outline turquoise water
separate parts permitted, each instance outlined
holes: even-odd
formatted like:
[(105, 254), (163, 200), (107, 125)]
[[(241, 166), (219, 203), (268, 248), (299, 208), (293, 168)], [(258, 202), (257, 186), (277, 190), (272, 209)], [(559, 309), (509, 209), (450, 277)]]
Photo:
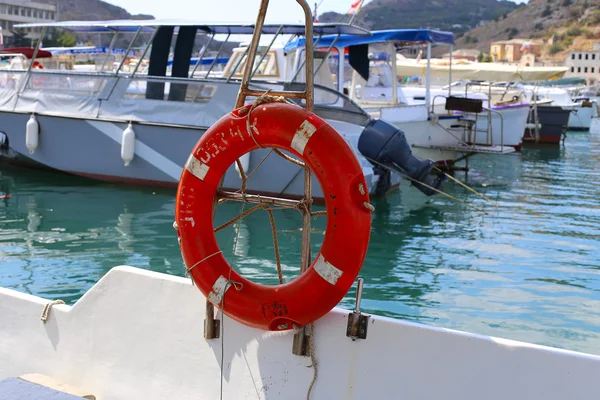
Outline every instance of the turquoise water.
[[(445, 184), (449, 193), (469, 205), (438, 196), (425, 203), (410, 198), (405, 190), (374, 201), (372, 237), (367, 259), (361, 274), (366, 280), (362, 306), (365, 311), (461, 330), (600, 354), (600, 133), (570, 133), (561, 149), (525, 149), (521, 155), (477, 157), (471, 161), (469, 176), (457, 175), (497, 204), (485, 200), (452, 183)], [(52, 173), (0, 167), (0, 192), (10, 193), (12, 197), (0, 199), (0, 286), (73, 303), (113, 266), (125, 264), (181, 276), (185, 274), (173, 226), (174, 192), (129, 188)], [(226, 253), (245, 276), (267, 284), (277, 283), (269, 219), (263, 211), (242, 220), (234, 252), (231, 228), (218, 236)], [(301, 217), (296, 211), (276, 211), (276, 217), (285, 278), (296, 276), (300, 257)], [(218, 222), (224, 222), (240, 211), (236, 204), (225, 204), (219, 208)], [(323, 236), (324, 219), (313, 220), (312, 237), (316, 251)], [(354, 299), (351, 291), (341, 305), (351, 307)]]

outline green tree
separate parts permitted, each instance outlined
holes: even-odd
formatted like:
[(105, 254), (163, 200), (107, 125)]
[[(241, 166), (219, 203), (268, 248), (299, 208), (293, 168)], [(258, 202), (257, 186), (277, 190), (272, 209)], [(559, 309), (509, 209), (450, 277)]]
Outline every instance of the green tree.
[(66, 31), (64, 31), (59, 35), (57, 40), (60, 45), (64, 47), (73, 47), (76, 43), (76, 37), (72, 34)]
[(564, 51), (564, 48), (562, 44), (560, 43), (555, 43), (549, 48), (548, 53), (551, 55), (553, 55), (559, 52)]

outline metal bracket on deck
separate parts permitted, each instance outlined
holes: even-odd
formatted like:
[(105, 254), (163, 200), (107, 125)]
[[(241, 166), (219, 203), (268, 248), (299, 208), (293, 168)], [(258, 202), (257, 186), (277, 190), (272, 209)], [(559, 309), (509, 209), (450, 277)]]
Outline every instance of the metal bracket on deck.
[(302, 327), (299, 331), (294, 334), (293, 341), (292, 354), (300, 356), (310, 356), (310, 348), (309, 343), (310, 339), (310, 335), (308, 335), (306, 327)]
[(206, 300), (206, 316), (204, 322), (204, 337), (208, 340), (212, 339), (216, 339), (220, 337), (220, 320), (214, 318), (214, 308), (213, 304)]
[(360, 311), (360, 304), (362, 296), (363, 284), (364, 280), (360, 277), (357, 282), (356, 301), (355, 306), (355, 310), (351, 313), (348, 314), (348, 322), (347, 327), (346, 336), (352, 338), (353, 342), (357, 339), (366, 339), (367, 337), (368, 322), (370, 317), (369, 315), (363, 315)]

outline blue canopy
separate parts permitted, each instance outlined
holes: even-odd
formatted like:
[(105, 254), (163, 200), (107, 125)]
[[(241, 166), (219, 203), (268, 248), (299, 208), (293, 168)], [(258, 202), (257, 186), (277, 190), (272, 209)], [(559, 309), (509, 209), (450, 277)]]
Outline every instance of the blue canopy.
[[(39, 28), (44, 27), (65, 29), (76, 32), (89, 33), (135, 32), (141, 27), (143, 32), (152, 32), (156, 28), (162, 26), (176, 27), (193, 26), (207, 33), (218, 34), (252, 34), (254, 30), (254, 24), (218, 23), (207, 23), (203, 21), (176, 19), (151, 19), (149, 20), (121, 20), (99, 21), (68, 21), (37, 23), (28, 23), (15, 25), (16, 28)], [(348, 34), (357, 35), (369, 35), (368, 30), (353, 25), (342, 23), (314, 23), (313, 32), (318, 35)], [(305, 31), (305, 24), (264, 24), (262, 34), (275, 34), (281, 26), (281, 34), (303, 35)]]
[[(390, 30), (371, 31), (371, 35), (367, 36), (362, 36), (347, 34), (335, 35), (331, 35), (323, 36), (318, 40), (317, 47), (323, 47), (327, 48), (337, 39), (335, 46), (341, 48), (364, 44), (371, 44), (392, 41), (390, 42), (411, 43), (423, 43), (446, 44), (450, 45), (454, 44), (454, 35), (450, 32), (422, 29), (396, 29)], [(301, 37), (291, 42), (285, 47), (285, 51), (290, 51), (296, 48), (305, 46), (305, 38)]]

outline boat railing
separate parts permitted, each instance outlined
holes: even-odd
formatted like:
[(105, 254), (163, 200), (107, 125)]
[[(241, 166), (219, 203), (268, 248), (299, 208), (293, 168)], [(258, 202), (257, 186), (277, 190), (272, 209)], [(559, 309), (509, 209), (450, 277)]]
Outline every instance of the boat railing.
[[(498, 116), (500, 120), (500, 144), (499, 144), (502, 148), (504, 145), (504, 115), (500, 112), (498, 110), (494, 110), (490, 108), (487, 108), (488, 112), (490, 116), (494, 114)], [(490, 145), (494, 146), (493, 140), (493, 136), (491, 135), (491, 131), (490, 129), (489, 135), (489, 139)], [(492, 120), (490, 117), (488, 120), (488, 124), (492, 125), (491, 124)]]
[(27, 71), (23, 70), (0, 69), (0, 89), (7, 89), (17, 91), (21, 85), (21, 81), (25, 78)]
[[(478, 147), (484, 146), (492, 148), (498, 147), (498, 152), (504, 153), (504, 117), (502, 113), (489, 107), (483, 106), (483, 100), (465, 97), (461, 97), (442, 95), (437, 95), (433, 97), (429, 111), (429, 120), (438, 125), (457, 140), (461, 146), (473, 152), (478, 152), (482, 150)], [(445, 111), (449, 113), (456, 112), (463, 113), (457, 124), (453, 125), (449, 128), (440, 123), (440, 114), (436, 107), (441, 107), (442, 103), (435, 104), (438, 99), (445, 99), (443, 106)], [(492, 115), (498, 116), (500, 123), (500, 143), (494, 143), (492, 132)], [(479, 117), (483, 112), (487, 115), (487, 125), (486, 129), (478, 129)], [(485, 141), (478, 140), (478, 133), (485, 133)], [(462, 128), (462, 135), (455, 135), (456, 128)], [(486, 150), (484, 152), (496, 152)]]
[[(31, 71), (27, 83), (21, 87), (20, 91), (42, 91), (91, 97), (97, 97), (102, 100), (107, 100), (115, 92), (115, 88), (121, 85), (125, 86), (122, 97), (134, 99), (166, 100), (199, 103), (206, 103), (213, 97), (219, 85), (228, 83), (239, 85), (239, 79), (233, 79), (229, 76), (188, 77), (156, 76), (141, 73), (133, 74), (122, 71), (118, 74), (104, 71), (91, 72), (87, 71), (35, 69)], [(365, 114), (359, 106), (349, 98), (335, 90), (321, 85), (315, 85), (316, 97), (315, 104), (321, 108), (330, 108), (345, 109), (360, 119)], [(0, 70), (0, 87), (8, 87), (15, 90), (19, 89), (19, 85), (28, 70)], [(286, 87), (303, 88), (305, 84), (276, 81), (269, 82), (260, 80), (256, 81), (252, 80), (253, 84), (268, 84)], [(5, 82), (10, 74), (15, 74), (19, 76), (11, 86)]]
[[(474, 125), (474, 129), (475, 141), (477, 137), (477, 133), (481, 132), (486, 134), (486, 145), (493, 146), (493, 115), (496, 113), (492, 113), (492, 88), (494, 87), (490, 84), (485, 84), (478, 82), (467, 82), (465, 85), (465, 98), (467, 98), (469, 93), (469, 88), (476, 87), (487, 88), (487, 93), (488, 107), (484, 107), (484, 110), (487, 114), (487, 129), (483, 130), (478, 130), (477, 124)], [(501, 124), (501, 130), (500, 135), (503, 139), (503, 118)], [(500, 146), (504, 146), (503, 140), (501, 140)]]

